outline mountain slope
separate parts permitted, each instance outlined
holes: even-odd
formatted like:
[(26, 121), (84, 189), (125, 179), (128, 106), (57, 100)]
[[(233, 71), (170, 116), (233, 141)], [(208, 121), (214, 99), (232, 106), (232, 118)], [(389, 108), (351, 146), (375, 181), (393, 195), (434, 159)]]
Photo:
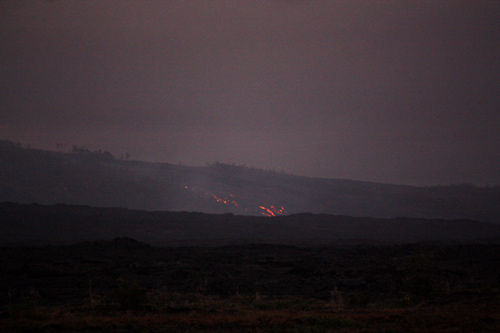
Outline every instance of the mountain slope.
[(83, 149), (74, 149), (73, 153), (54, 152), (25, 148), (8, 141), (0, 141), (0, 201), (27, 203), (53, 204), (57, 203), (150, 210), (187, 211), (196, 211), (208, 213), (232, 213), (242, 215), (285, 215), (305, 212), (353, 216), (367, 216), (383, 218), (393, 218), (402, 216), (420, 218), (471, 219), (500, 224), (500, 186), (482, 188), (471, 185), (458, 185), (435, 187), (420, 187), (384, 184), (336, 179), (324, 179), (303, 177), (239, 166), (218, 163), (203, 167), (190, 167), (165, 163), (155, 163), (115, 159), (110, 153), (99, 151), (93, 152)]

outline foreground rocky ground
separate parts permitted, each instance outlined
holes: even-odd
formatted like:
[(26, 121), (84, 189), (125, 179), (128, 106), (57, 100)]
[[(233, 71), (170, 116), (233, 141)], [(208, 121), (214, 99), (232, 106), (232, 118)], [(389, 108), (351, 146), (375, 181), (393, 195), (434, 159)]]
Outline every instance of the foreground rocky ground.
[(127, 238), (118, 238), (113, 240), (80, 243), (68, 246), (21, 247), (0, 248), (0, 298), (1, 302), (0, 326), (8, 330), (41, 330), (94, 331), (98, 330), (135, 331), (140, 328), (147, 331), (164, 330), (183, 331), (260, 330), (281, 331), (326, 331), (333, 329), (364, 331), (392, 331), (396, 330), (445, 331), (467, 330), (496, 331), (500, 330), (500, 244), (446, 244), (370, 245), (356, 244), (307, 248), (279, 245), (247, 245), (212, 247), (180, 247), (158, 248)]

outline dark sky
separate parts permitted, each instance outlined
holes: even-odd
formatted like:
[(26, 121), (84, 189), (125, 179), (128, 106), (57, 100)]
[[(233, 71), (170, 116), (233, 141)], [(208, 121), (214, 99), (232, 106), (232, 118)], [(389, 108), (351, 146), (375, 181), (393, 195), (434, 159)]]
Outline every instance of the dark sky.
[(460, 183), (500, 184), (500, 1), (331, 1), (28, 1), (0, 1), (0, 137), (53, 151), (60, 142), (68, 149), (74, 144), (110, 151), (118, 156), (128, 151), (134, 159), (198, 165), (219, 161), (276, 170), (301, 175), (420, 185)]

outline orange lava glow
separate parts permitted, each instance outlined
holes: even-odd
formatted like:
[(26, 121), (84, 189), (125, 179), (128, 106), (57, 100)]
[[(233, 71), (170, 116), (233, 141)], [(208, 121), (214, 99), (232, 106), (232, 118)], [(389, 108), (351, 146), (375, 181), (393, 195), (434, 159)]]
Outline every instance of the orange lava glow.
[[(205, 196), (214, 198), (216, 201), (221, 203), (233, 205), (237, 207), (239, 207), (239, 203), (234, 200), (226, 198), (222, 198), (217, 195), (213, 193), (207, 192), (205, 192)], [(229, 196), (233, 198), (234, 196), (234, 194), (229, 194)]]
[[(236, 201), (236, 195), (232, 193), (229, 194), (228, 197), (223, 197), (216, 194), (212, 192), (206, 191), (201, 192), (204, 197), (211, 198), (215, 199), (218, 202), (223, 204), (230, 205), (243, 209), (247, 212), (249, 208), (242, 207), (239, 202)], [(261, 213), (262, 215), (270, 217), (274, 217), (280, 215), (286, 214), (285, 208), (282, 206), (278, 207), (272, 206), (267, 207), (263, 206), (258, 206), (259, 209), (262, 210)], [(188, 190), (191, 189), (187, 186), (184, 188)]]
[(269, 217), (273, 217), (278, 215), (282, 215), (286, 213), (286, 212), (283, 206), (282, 206), (278, 208), (274, 206), (270, 206), (270, 208), (265, 207), (263, 206), (259, 206), (259, 208), (263, 210), (262, 214)]

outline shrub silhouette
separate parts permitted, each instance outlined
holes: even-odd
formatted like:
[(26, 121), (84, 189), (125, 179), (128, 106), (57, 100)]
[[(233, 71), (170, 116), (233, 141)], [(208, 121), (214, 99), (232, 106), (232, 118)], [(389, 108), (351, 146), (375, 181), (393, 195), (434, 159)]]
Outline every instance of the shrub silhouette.
[(432, 271), (430, 263), (427, 257), (421, 247), (416, 247), (406, 266), (405, 273), (407, 285), (407, 289), (410, 294), (416, 297), (421, 298), (429, 295), (433, 290), (432, 275)]
[(118, 304), (122, 310), (139, 310), (143, 308), (147, 301), (147, 296), (146, 289), (140, 287), (137, 283), (129, 281), (126, 279), (120, 278), (118, 281), (118, 287), (112, 292), (110, 296), (112, 300)]

